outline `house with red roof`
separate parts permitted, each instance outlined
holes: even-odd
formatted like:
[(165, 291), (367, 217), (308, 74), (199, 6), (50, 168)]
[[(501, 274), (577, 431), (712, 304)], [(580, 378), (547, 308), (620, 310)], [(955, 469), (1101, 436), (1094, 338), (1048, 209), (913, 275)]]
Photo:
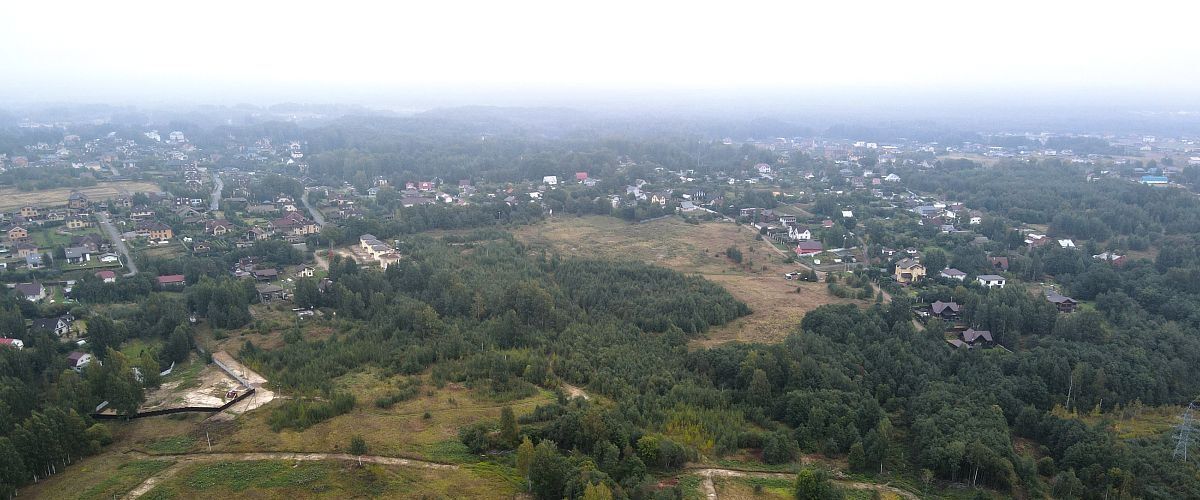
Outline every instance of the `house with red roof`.
[(186, 286), (186, 279), (184, 275), (165, 275), (157, 277), (157, 284), (160, 289), (181, 289)]
[(818, 254), (823, 251), (823, 245), (818, 241), (803, 241), (799, 242), (795, 248), (796, 254), (800, 256), (809, 256)]

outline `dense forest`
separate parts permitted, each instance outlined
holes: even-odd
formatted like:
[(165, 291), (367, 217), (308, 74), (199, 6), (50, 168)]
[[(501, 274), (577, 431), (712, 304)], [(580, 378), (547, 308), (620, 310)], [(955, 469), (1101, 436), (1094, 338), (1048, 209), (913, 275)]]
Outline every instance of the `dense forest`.
[[(515, 436), (500, 422), (485, 422), (462, 430), (463, 442), (476, 451), (508, 450), (535, 455), (551, 465), (530, 478), (537, 498), (556, 498), (577, 493), (591, 483), (602, 482), (619, 497), (645, 498), (655, 495), (647, 474), (677, 470), (686, 460), (760, 448), (767, 462), (789, 462), (802, 452), (849, 458), (852, 469), (865, 474), (917, 474), (928, 469), (935, 479), (986, 486), (1014, 494), (1063, 498), (1140, 497), (1179, 498), (1200, 495), (1192, 465), (1170, 460), (1171, 443), (1159, 438), (1117, 441), (1103, 425), (1091, 426), (1061, 414), (1063, 405), (1084, 409), (1180, 403), (1194, 394), (1198, 380), (1187, 371), (1200, 347), (1185, 326), (1144, 315), (1141, 326), (1102, 312), (1059, 315), (1033, 296), (1012, 288), (963, 298), (969, 322), (993, 328), (1014, 352), (949, 349), (941, 338), (913, 328), (910, 303), (903, 299), (866, 308), (830, 305), (809, 313), (788, 340), (778, 345), (730, 345), (700, 350), (687, 348), (691, 335), (749, 312), (720, 288), (691, 276), (638, 264), (566, 259), (531, 252), (499, 233), (478, 233), (477, 238), (455, 238), (455, 246), (418, 236), (402, 241), (402, 252), (413, 257), (383, 273), (365, 272), (349, 261), (334, 261), (331, 291), (312, 294), (315, 305), (331, 309), (348, 322), (331, 339), (308, 341), (294, 335), (282, 349), (263, 350), (247, 342), (240, 355), (267, 372), (284, 389), (326, 398), (337, 397), (330, 379), (371, 364), (392, 373), (415, 374), (431, 366), (436, 380), (460, 382), (498, 399), (528, 397), (534, 385), (553, 385), (559, 380), (581, 385), (618, 403), (610, 406), (563, 398), (521, 418)], [(303, 411), (277, 415), (274, 426), (305, 426)], [(1013, 444), (1018, 437), (1037, 443), (1037, 452), (1020, 452)]]

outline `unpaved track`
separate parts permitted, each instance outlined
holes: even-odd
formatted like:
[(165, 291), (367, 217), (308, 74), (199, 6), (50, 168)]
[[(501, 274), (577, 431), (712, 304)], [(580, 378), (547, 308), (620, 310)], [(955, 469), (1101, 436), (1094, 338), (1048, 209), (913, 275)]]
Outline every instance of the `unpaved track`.
[[(688, 471), (693, 474), (700, 475), (703, 479), (702, 484), (706, 497), (710, 500), (717, 500), (718, 496), (713, 481), (713, 476), (724, 477), (744, 477), (753, 478), (794, 480), (796, 475), (791, 473), (757, 472), (715, 468), (695, 468)], [(918, 496), (910, 492), (886, 485), (844, 480), (834, 479), (832, 480), (838, 487), (862, 490), (874, 490), (883, 493), (892, 493), (911, 500), (919, 500)]]
[(401, 458), (369, 455), (359, 456), (341, 453), (301, 453), (279, 452), (243, 453), (203, 453), (152, 455), (134, 451), (129, 453), (148, 459), (175, 461), (173, 465), (143, 482), (122, 498), (129, 499), (136, 499), (147, 493), (163, 481), (176, 475), (187, 464), (208, 461), (247, 461), (270, 460), (308, 461), (336, 460), (361, 462), (438, 470), (454, 470), (460, 467), (456, 465)]
[(584, 390), (576, 386), (562, 382), (562, 387), (569, 397), (573, 398), (578, 397), (582, 398), (585, 400), (589, 400), (592, 398)]

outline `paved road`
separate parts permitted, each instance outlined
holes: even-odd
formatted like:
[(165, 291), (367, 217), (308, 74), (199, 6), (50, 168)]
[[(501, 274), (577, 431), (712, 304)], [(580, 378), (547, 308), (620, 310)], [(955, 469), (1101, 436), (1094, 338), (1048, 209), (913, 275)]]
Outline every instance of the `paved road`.
[(130, 271), (123, 276), (129, 277), (137, 274), (138, 270), (135, 262), (128, 248), (119, 233), (109, 220), (107, 214), (101, 213), (97, 213), (99, 224), (111, 240), (118, 251), (123, 257), (123, 263)]
[(308, 198), (309, 191), (306, 187), (301, 199), (303, 204), (317, 225), (323, 227), (326, 223), (326, 222), (322, 214), (309, 203)]
[(213, 211), (219, 210), (219, 204), (222, 196), (223, 182), (219, 175), (219, 172), (213, 170), (212, 177), (215, 185), (210, 203), (210, 210)]

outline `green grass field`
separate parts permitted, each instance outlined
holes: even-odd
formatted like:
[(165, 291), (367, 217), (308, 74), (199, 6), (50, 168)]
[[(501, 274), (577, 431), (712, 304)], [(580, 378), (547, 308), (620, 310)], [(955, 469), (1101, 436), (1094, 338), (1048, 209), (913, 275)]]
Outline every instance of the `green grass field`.
[(412, 498), (507, 498), (517, 491), (512, 484), (494, 474), (467, 469), (440, 471), (368, 464), (360, 466), (354, 462), (332, 461), (297, 462), (265, 460), (259, 461), (220, 462), (190, 464), (151, 490), (142, 498), (159, 500), (203, 497), (222, 498), (281, 498), (298, 499), (399, 497)]

